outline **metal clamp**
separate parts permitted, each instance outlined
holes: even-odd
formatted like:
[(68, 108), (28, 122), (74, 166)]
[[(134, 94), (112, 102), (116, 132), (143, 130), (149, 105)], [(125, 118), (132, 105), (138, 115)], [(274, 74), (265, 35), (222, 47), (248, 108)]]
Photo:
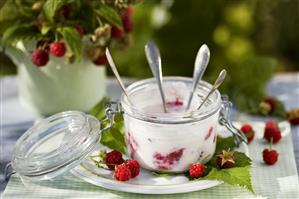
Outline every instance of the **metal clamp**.
[(232, 104), (229, 100), (228, 96), (224, 95), (220, 98), (222, 98), (222, 105), (220, 113), (219, 122), (220, 124), (224, 126), (232, 133), (234, 140), (236, 146), (238, 147), (242, 141), (243, 142), (248, 143), (246, 136), (237, 128), (234, 126), (232, 122), (228, 119), (229, 117), (229, 110), (232, 106)]
[(106, 117), (102, 120), (100, 121), (101, 125), (101, 126), (108, 121), (109, 123), (109, 124), (101, 129), (104, 131), (110, 128), (111, 128), (114, 122), (114, 118), (115, 114), (122, 114), (124, 113), (122, 109), (121, 104), (119, 102), (109, 101), (110, 102), (106, 102), (105, 105)]
[(9, 162), (5, 167), (4, 173), (5, 179), (7, 182), (11, 176), (12, 175), (16, 173), (13, 169), (12, 166), (11, 162)]

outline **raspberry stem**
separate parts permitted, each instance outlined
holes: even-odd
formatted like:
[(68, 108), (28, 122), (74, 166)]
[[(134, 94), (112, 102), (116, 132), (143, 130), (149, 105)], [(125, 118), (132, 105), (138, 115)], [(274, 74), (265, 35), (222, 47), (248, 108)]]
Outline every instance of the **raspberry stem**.
[(270, 140), (270, 150), (272, 150), (273, 144), (273, 137), (271, 137)]

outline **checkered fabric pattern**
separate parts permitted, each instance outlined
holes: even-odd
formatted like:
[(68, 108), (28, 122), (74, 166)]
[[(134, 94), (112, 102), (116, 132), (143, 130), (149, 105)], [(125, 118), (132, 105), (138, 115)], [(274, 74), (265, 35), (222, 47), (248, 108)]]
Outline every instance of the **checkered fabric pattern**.
[[(159, 195), (150, 195), (127, 193), (109, 190), (89, 184), (76, 177), (69, 173), (58, 177), (50, 181), (44, 181), (36, 183), (28, 182), (22, 183), (21, 179), (15, 175), (12, 176), (2, 196), (5, 199), (14, 199), (18, 198), (27, 199), (35, 199), (40, 198), (45, 199), (56, 198), (88, 199), (97, 198), (114, 199), (127, 198), (131, 199), (144, 198), (159, 198), (172, 199), (176, 198), (183, 199), (236, 199), (267, 198), (288, 199), (286, 198), (299, 199), (299, 189), (298, 176), (295, 163), (295, 159), (293, 151), (292, 136), (290, 132), (290, 128), (288, 125), (287, 133), (283, 138), (280, 143), (275, 145), (274, 147), (280, 154), (278, 163), (273, 166), (266, 166), (262, 161), (262, 157), (261, 153), (264, 148), (268, 146), (262, 139), (262, 128), (257, 128), (255, 141), (249, 145), (249, 150), (252, 161), (253, 159), (252, 180), (253, 186), (256, 194), (253, 194), (242, 188), (235, 186), (224, 184), (205, 190), (179, 194)], [(262, 125), (260, 124), (254, 123), (253, 127)]]

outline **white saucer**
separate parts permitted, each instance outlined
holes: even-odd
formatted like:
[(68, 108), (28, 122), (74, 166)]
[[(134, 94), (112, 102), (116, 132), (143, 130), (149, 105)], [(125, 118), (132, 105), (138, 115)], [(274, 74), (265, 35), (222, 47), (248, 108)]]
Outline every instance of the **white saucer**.
[(186, 176), (182, 175), (159, 177), (154, 175), (149, 171), (142, 169), (139, 175), (133, 179), (125, 182), (118, 181), (113, 178), (113, 172), (104, 169), (98, 168), (91, 162), (86, 162), (71, 171), (74, 175), (89, 183), (102, 187), (113, 190), (133, 193), (152, 194), (165, 194), (182, 193), (200, 190), (207, 189), (223, 183), (219, 181), (209, 180), (204, 180), (190, 181)]
[[(96, 167), (94, 163), (88, 159), (84, 161), (83, 160), (82, 164), (73, 169), (71, 173), (83, 180), (94, 185), (102, 187), (113, 190), (125, 192), (147, 194), (169, 194), (190, 192), (195, 191), (202, 190), (217, 186), (223, 183), (222, 181), (212, 180), (200, 180), (190, 181), (184, 174), (178, 175), (160, 176), (156, 176), (149, 171), (142, 169), (138, 176), (128, 181), (124, 182), (118, 181), (113, 178), (113, 171), (108, 170)], [(243, 152), (248, 156), (249, 155), (248, 148), (246, 144), (242, 143), (237, 150)], [(94, 153), (97, 154), (97, 152)]]

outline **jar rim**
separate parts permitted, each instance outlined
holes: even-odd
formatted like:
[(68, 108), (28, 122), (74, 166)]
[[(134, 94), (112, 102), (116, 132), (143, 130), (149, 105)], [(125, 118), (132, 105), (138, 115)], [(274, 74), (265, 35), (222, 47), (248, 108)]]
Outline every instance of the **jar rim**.
[[(189, 114), (183, 114), (179, 116), (168, 116), (162, 115), (155, 117), (151, 117), (153, 113), (147, 113), (131, 105), (129, 101), (127, 96), (122, 92), (121, 99), (121, 103), (124, 113), (136, 119), (152, 123), (169, 124), (173, 124), (188, 123), (203, 120), (213, 115), (219, 111), (221, 107), (221, 94), (217, 88), (214, 93), (210, 95), (208, 99), (214, 99), (213, 103), (210, 104), (203, 109), (193, 111), (192, 114), (188, 113)], [(127, 89), (128, 95), (129, 95), (136, 91), (136, 90), (156, 82), (155, 78), (150, 78), (138, 81), (137, 81), (128, 86)], [(164, 83), (167, 82), (181, 82), (192, 85), (192, 78), (187, 77), (175, 76), (167, 76), (163, 78)], [(198, 84), (197, 89), (201, 88), (207, 92), (212, 89), (212, 85), (205, 81), (201, 80)]]

